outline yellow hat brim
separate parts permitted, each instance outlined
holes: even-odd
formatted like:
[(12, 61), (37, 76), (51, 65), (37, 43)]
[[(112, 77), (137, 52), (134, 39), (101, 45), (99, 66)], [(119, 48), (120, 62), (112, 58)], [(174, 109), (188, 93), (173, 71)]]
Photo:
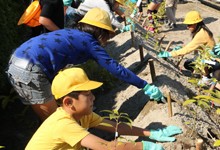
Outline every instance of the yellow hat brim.
[(107, 25), (100, 22), (95, 21), (88, 19), (84, 17), (80, 22), (79, 20), (79, 22), (92, 25), (98, 27), (108, 30), (112, 32), (114, 32), (113, 28)]

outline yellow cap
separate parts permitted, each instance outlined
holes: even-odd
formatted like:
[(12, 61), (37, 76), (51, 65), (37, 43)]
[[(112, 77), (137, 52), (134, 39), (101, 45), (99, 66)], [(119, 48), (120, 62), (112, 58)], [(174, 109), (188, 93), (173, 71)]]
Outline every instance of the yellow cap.
[(124, 5), (124, 0), (117, 0), (115, 1), (119, 3), (119, 4)]
[(90, 10), (89, 10), (85, 15), (79, 22), (92, 25), (98, 27), (108, 30), (112, 32), (114, 32), (113, 28), (112, 27), (109, 15), (105, 10), (98, 8), (94, 8)]
[(204, 20), (202, 18), (199, 13), (200, 12), (195, 11), (191, 11), (186, 14), (186, 15), (183, 23), (186, 24), (195, 24), (200, 22)]
[(88, 91), (100, 87), (103, 83), (95, 81), (89, 80), (86, 74), (83, 69), (79, 68), (70, 68), (59, 72), (55, 77), (53, 80), (51, 89), (52, 91), (53, 96), (54, 94), (55, 99), (58, 99), (74, 91)]
[(32, 27), (35, 27), (40, 25), (39, 20), (40, 15), (41, 11), (41, 7), (38, 0), (34, 1), (28, 6), (28, 7), (23, 14), (19, 20), (17, 25), (25, 24)]

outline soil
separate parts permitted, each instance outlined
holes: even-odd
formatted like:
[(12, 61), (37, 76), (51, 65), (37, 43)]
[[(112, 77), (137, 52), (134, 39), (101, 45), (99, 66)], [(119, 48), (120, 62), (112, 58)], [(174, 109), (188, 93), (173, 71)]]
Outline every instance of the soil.
[[(139, 77), (159, 87), (166, 97), (170, 93), (172, 101), (172, 117), (169, 116), (167, 103), (159, 103), (152, 101), (139, 89), (131, 85), (121, 82), (115, 86), (115, 88), (107, 93), (97, 97), (95, 103), (96, 109), (94, 111), (102, 115), (101, 110), (108, 110), (117, 109), (121, 112), (128, 113), (130, 117), (133, 121), (133, 125), (144, 128), (151, 129), (159, 128), (170, 125), (175, 125), (181, 127), (183, 130), (183, 134), (177, 135), (175, 142), (161, 143), (166, 150), (193, 150), (197, 148), (195, 144), (197, 139), (204, 139), (204, 149), (215, 149), (213, 146), (213, 138), (217, 138), (215, 132), (220, 130), (220, 126), (213, 121), (206, 112), (194, 105), (191, 106), (188, 110), (184, 107), (182, 107), (182, 102), (196, 95), (198, 91), (192, 84), (188, 83), (189, 75), (182, 65), (185, 59), (188, 58), (193, 57), (193, 54), (189, 54), (184, 56), (178, 68), (176, 65), (178, 58), (165, 60), (157, 57), (157, 51), (155, 48), (155, 43), (165, 35), (165, 37), (160, 46), (165, 49), (170, 41), (172, 41), (170, 48), (172, 48), (178, 45), (184, 45), (191, 41), (190, 33), (182, 22), (186, 13), (191, 10), (195, 10), (199, 11), (209, 29), (213, 32), (216, 42), (218, 42), (220, 29), (219, 24), (220, 12), (202, 4), (198, 1), (193, 0), (183, 4), (178, 4), (176, 15), (178, 21), (177, 24), (177, 28), (167, 30), (161, 26), (159, 34), (152, 36), (147, 40), (142, 36), (143, 32), (139, 27), (134, 33), (134, 42), (131, 41), (131, 32), (122, 33), (112, 38), (106, 48), (110, 54), (124, 66), (135, 72)], [(153, 59), (156, 76), (153, 82), (152, 81), (150, 67), (148, 60)], [(113, 139), (114, 135), (110, 134), (103, 134), (103, 132), (95, 130), (90, 130), (93, 132), (106, 139)], [(127, 140), (137, 141), (146, 140), (150, 140), (147, 138), (139, 137), (125, 136)], [(189, 112), (189, 110), (197, 110), (197, 126), (193, 121), (193, 117)], [(139, 45), (143, 45), (143, 53), (144, 57), (142, 63), (140, 60)], [(210, 137), (209, 132), (214, 137)]]

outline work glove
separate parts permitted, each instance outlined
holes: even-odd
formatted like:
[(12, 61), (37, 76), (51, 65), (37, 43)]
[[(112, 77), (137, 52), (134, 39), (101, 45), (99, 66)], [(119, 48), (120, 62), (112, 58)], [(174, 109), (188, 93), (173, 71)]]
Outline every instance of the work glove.
[(164, 150), (164, 149), (161, 145), (153, 143), (154, 142), (142, 141), (143, 145), (143, 150)]
[(165, 51), (161, 51), (158, 55), (158, 57), (163, 58), (165, 58), (172, 57), (170, 53), (171, 52)]
[(171, 136), (182, 133), (182, 129), (176, 126), (168, 126), (163, 129), (154, 130), (150, 130), (150, 136), (149, 138), (153, 140), (164, 142), (172, 142), (176, 140), (175, 137), (169, 137)]
[(127, 16), (126, 21), (129, 25), (130, 24), (134, 22), (129, 18)]
[(131, 3), (136, 4), (138, 0), (130, 0)]
[(133, 8), (135, 9), (133, 10), (131, 15), (130, 16), (131, 18), (135, 18), (134, 17), (137, 13), (137, 8)]
[(172, 51), (176, 51), (182, 48), (182, 46), (177, 46), (173, 48)]
[(130, 31), (132, 29), (134, 32), (135, 26), (132, 22), (132, 24), (127, 25), (123, 27), (120, 31), (122, 32), (120, 33)]
[(146, 96), (147, 94), (150, 98), (151, 99), (155, 99), (153, 100), (160, 101), (163, 97), (163, 96), (161, 92), (158, 88), (159, 87), (157, 87), (153, 85), (147, 84), (143, 89)]
[(220, 57), (220, 43), (219, 43), (215, 45), (213, 49), (213, 50), (210, 51), (211, 56), (215, 58)]

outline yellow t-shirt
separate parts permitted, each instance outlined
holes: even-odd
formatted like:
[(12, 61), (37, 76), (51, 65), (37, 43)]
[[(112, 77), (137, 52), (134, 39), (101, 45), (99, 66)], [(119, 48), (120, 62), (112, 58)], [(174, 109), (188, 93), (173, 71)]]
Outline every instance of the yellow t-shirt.
[(190, 43), (189, 43), (184, 47), (176, 51), (172, 51), (171, 54), (172, 57), (183, 55), (187, 54), (193, 51), (198, 49), (199, 47), (203, 45), (208, 46), (211, 48), (213, 48), (215, 44), (215, 42), (213, 38), (209, 36), (207, 32), (203, 29), (201, 29), (195, 36)]
[(70, 150), (68, 149), (74, 150), (78, 150), (82, 147), (81, 146), (79, 142), (90, 133), (86, 129), (99, 125), (98, 124), (104, 119), (98, 115), (94, 112), (89, 115), (85, 116), (81, 119), (80, 120), (80, 124), (75, 120), (67, 113), (61, 108), (63, 107), (59, 107), (52, 115), (48, 117), (38, 129), (32, 137), (25, 149), (26, 150)]

